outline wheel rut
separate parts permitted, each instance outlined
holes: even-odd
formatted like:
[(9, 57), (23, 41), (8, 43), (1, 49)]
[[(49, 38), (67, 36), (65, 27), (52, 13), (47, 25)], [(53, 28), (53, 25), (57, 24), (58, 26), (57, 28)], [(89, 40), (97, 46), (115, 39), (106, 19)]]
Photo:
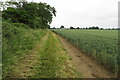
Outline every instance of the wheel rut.
[(77, 48), (73, 45), (68, 42), (67, 40), (62, 37), (58, 35), (59, 38), (62, 44), (66, 50), (68, 54), (68, 55), (72, 57), (72, 61), (73, 63), (76, 67), (78, 72), (82, 73), (83, 78), (114, 78), (113, 74), (102, 66), (103, 65), (98, 64), (96, 60), (94, 60), (90, 57), (83, 53)]

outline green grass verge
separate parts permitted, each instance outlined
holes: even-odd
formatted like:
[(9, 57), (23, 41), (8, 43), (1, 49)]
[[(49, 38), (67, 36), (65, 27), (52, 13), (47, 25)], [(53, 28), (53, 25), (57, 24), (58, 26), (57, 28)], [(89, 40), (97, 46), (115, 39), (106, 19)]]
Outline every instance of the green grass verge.
[(26, 25), (22, 24), (19, 24), (21, 23), (15, 24), (17, 23), (13, 24), (7, 22), (3, 22), (3, 27), (2, 25), (3, 30), (2, 41), (2, 66), (3, 78), (7, 76), (7, 74), (8, 76), (10, 72), (14, 71), (14, 67), (19, 63), (19, 59), (20, 61), (22, 57), (26, 55), (25, 53), (26, 53), (33, 48), (34, 48), (35, 44), (44, 36), (46, 31), (44, 30), (27, 29), (24, 27), (22, 27)]
[(71, 64), (71, 59), (67, 54), (65, 50), (59, 40), (56, 35), (51, 32), (49, 32), (48, 38), (45, 43), (43, 47), (42, 47), (38, 53), (39, 55), (39, 63), (36, 65), (38, 66), (33, 69), (33, 73), (36, 73), (31, 77), (40, 78), (77, 78), (81, 76), (75, 69), (75, 65), (74, 67), (72, 63)]

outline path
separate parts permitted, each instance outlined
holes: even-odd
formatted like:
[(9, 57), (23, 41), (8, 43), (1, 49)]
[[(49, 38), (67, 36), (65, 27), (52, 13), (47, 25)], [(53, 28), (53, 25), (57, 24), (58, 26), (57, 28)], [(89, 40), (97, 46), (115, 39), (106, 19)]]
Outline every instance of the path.
[(81, 52), (81, 51), (71, 44), (66, 40), (62, 37), (60, 36), (58, 36), (67, 52), (69, 55), (70, 56), (72, 57), (72, 61), (75, 66), (76, 66), (78, 71), (82, 73), (83, 78), (113, 78), (113, 74), (112, 76), (111, 72), (107, 71), (104, 67), (98, 64), (97, 62), (86, 55), (82, 53)]
[[(19, 61), (18, 65), (15, 66), (14, 71), (15, 72), (8, 73), (10, 78), (81, 78), (81, 74), (77, 73), (79, 72), (82, 73), (82, 77), (85, 78), (111, 78), (113, 77), (111, 73), (108, 71), (102, 66), (98, 64), (95, 60), (93, 60), (89, 57), (84, 54), (81, 53), (78, 49), (68, 42), (63, 38), (50, 31), (47, 32), (47, 33), (37, 45), (31, 50), (22, 58), (21, 57), (21, 61)], [(74, 64), (75, 66), (72, 65)]]
[(7, 79), (8, 78), (78, 78), (82, 76), (76, 71), (76, 69), (72, 63), (71, 59), (66, 52), (61, 43), (59, 39), (56, 34), (55, 34), (51, 31), (48, 30), (47, 35), (46, 34), (35, 47), (27, 53), (23, 53), (25, 54), (24, 58), (23, 56), (17, 65), (16, 64), (12, 72), (8, 73)]

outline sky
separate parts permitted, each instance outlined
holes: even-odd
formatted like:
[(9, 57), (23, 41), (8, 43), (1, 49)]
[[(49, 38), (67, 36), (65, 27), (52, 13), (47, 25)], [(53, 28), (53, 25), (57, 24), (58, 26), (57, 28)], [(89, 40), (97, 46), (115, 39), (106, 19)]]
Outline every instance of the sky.
[(120, 0), (26, 0), (29, 1), (40, 2), (44, 2), (50, 4), (52, 6), (54, 6), (57, 12), (56, 14), (57, 16), (53, 18), (53, 20), (51, 24), (51, 27), (55, 27), (58, 28), (62, 25), (63, 25), (67, 28), (71, 27), (69, 26), (78, 27), (86, 27), (97, 26), (103, 28), (117, 28), (118, 26), (118, 3)]
[(64, 26), (69, 28), (70, 26), (77, 27), (85, 27), (96, 26), (106, 28), (112, 27), (110, 28), (118, 27), (118, 4), (119, 0), (32, 0), (34, 1), (38, 1), (36, 2), (42, 1), (40, 2), (45, 2), (55, 7), (57, 12), (56, 14), (57, 16), (53, 18), (53, 23), (52, 21), (51, 27), (58, 27), (58, 29), (61, 25), (65, 25)]

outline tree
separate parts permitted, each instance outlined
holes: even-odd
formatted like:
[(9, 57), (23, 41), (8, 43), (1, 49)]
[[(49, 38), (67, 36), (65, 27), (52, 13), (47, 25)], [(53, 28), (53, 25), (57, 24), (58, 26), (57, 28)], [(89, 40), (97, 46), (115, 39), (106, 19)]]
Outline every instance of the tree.
[(88, 29), (87, 26), (86, 29)]
[[(49, 25), (51, 24), (53, 16), (56, 16), (56, 11), (54, 7), (52, 7), (49, 5), (45, 3), (40, 3), (42, 2), (38, 3), (32, 2), (27, 3), (29, 2), (6, 2), (10, 5), (12, 5), (6, 8), (8, 9), (2, 11), (2, 14), (3, 20), (9, 20), (14, 23), (23, 23), (27, 25), (31, 28), (39, 28), (43, 29), (51, 27)], [(13, 4), (15, 6), (12, 6)]]
[(80, 29), (78, 26), (76, 29)]
[(97, 27), (96, 25), (95, 29), (99, 29), (98, 25)]
[(75, 28), (71, 26), (70, 29), (75, 29)]
[(57, 29), (54, 27), (52, 28), (50, 29)]
[(60, 28), (61, 29), (65, 28), (64, 27), (63, 24)]
[(100, 28), (100, 30), (103, 30), (103, 28)]
[(92, 26), (94, 27), (89, 27), (89, 29), (99, 29), (99, 27), (97, 25), (96, 27)]

